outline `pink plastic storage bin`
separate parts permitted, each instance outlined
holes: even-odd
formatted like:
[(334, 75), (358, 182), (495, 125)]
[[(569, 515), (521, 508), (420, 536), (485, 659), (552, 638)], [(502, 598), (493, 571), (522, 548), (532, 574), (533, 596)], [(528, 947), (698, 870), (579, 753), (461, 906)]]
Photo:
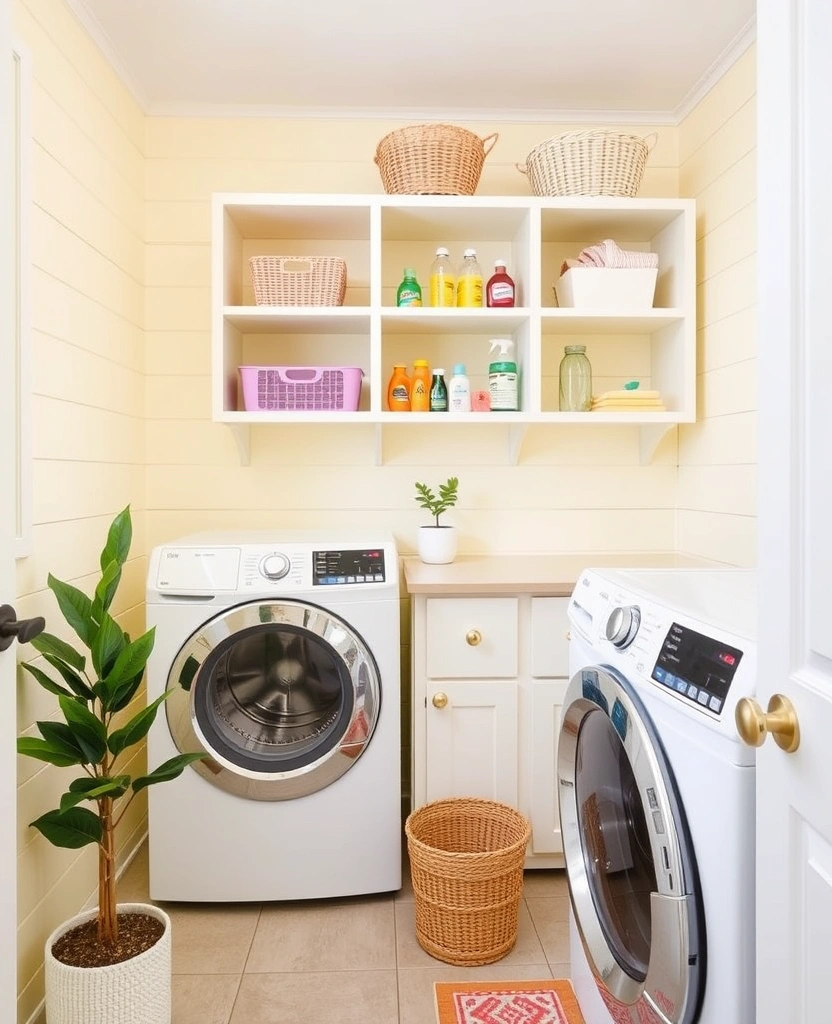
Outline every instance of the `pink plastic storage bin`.
[(363, 371), (357, 367), (250, 366), (240, 366), (239, 370), (241, 378), (245, 411), (326, 411), (331, 410), (354, 411), (358, 409)]

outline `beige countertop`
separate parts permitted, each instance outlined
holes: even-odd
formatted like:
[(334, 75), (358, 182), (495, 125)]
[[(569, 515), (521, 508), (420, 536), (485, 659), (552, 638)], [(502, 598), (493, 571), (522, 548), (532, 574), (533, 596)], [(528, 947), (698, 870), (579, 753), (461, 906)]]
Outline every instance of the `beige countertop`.
[(657, 568), (714, 567), (716, 563), (673, 552), (596, 553), (581, 554), (539, 555), (480, 555), (458, 556), (453, 563), (445, 565), (424, 564), (418, 557), (403, 558), (404, 574), (408, 592), (412, 594), (464, 594), (493, 595), (520, 593), (569, 596), (580, 573), (585, 567), (632, 568)]

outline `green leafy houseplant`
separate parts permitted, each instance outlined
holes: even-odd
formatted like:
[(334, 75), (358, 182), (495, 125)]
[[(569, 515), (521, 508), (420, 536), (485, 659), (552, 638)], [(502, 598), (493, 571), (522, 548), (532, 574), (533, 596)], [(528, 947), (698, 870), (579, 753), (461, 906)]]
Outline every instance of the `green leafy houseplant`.
[(54, 846), (74, 849), (97, 843), (99, 864), (97, 931), (99, 943), (113, 947), (118, 939), (115, 861), (115, 830), (136, 794), (150, 785), (172, 780), (202, 754), (176, 755), (148, 774), (133, 778), (122, 772), (121, 765), (129, 759), (131, 749), (145, 739), (166, 693), (124, 721), (120, 713), (127, 709), (139, 689), (154, 642), (154, 628), (132, 641), (109, 612), (132, 541), (132, 525), (129, 505), (112, 520), (100, 559), (101, 574), (92, 597), (49, 574), (48, 582), (64, 618), (83, 645), (84, 651), (47, 632), (30, 641), (53, 671), (51, 675), (32, 663), (23, 666), (43, 688), (56, 697), (63, 721), (37, 721), (40, 737), (20, 737), (17, 742), (18, 753), (62, 767), (78, 766), (83, 773), (71, 781), (58, 806), (30, 823)]
[(426, 484), (418, 482), (415, 484), (416, 490), (416, 500), (419, 506), (427, 510), (434, 518), (436, 527), (440, 526), (439, 518), (445, 512), (456, 504), (458, 497), (458, 477), (451, 477), (444, 483), (439, 486), (438, 496)]

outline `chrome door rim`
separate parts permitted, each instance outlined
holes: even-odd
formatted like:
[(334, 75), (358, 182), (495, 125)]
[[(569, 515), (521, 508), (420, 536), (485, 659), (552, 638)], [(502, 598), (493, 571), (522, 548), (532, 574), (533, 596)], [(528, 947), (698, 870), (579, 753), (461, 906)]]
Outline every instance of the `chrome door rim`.
[[(353, 766), (370, 743), (380, 713), (381, 689), (379, 672), (372, 654), (360, 635), (345, 621), (330, 611), (308, 602), (288, 599), (274, 599), (246, 603), (224, 610), (200, 626), (182, 645), (170, 667), (166, 687), (170, 692), (165, 708), (170, 734), (180, 752), (207, 752), (209, 756), (189, 766), (214, 786), (246, 799), (267, 800), (292, 799), (325, 789)], [(350, 714), (338, 725), (338, 736), (317, 760), (289, 770), (256, 771), (234, 762), (214, 748), (200, 727), (195, 710), (195, 700), (203, 667), (213, 653), (232, 642), (235, 637), (271, 625), (284, 626), (306, 633), (332, 650), (348, 674), (352, 690)]]
[[(704, 955), (704, 934), (695, 887), (695, 867), (688, 841), (682, 847), (683, 818), (663, 753), (653, 736), (648, 715), (630, 686), (616, 670), (606, 666), (588, 666), (572, 677), (565, 696), (558, 752), (559, 807), (570, 896), (575, 921), (588, 962), (597, 982), (605, 987), (615, 1000), (636, 1011), (640, 1001), (672, 1024), (690, 1024), (698, 1011)], [(650, 909), (653, 936), (646, 979), (640, 983), (624, 971), (610, 949), (596, 912), (585, 862), (575, 791), (578, 738), (584, 718), (593, 713), (605, 713), (618, 735), (636, 779), (647, 819), (654, 822), (650, 837), (658, 890), (651, 894)], [(648, 787), (655, 796), (657, 807), (653, 810), (644, 800)], [(654, 811), (659, 812), (665, 832), (656, 833)], [(667, 852), (667, 868), (664, 861), (663, 847)]]

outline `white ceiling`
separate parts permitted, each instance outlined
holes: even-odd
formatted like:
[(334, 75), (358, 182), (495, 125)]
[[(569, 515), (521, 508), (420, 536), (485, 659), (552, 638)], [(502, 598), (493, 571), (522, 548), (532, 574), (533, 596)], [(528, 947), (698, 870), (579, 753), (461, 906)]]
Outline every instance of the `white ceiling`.
[(148, 113), (259, 113), (284, 116), (321, 115), (560, 120), (677, 121), (715, 77), (753, 38), (755, 0), (389, 0), (69, 0), (70, 4)]

